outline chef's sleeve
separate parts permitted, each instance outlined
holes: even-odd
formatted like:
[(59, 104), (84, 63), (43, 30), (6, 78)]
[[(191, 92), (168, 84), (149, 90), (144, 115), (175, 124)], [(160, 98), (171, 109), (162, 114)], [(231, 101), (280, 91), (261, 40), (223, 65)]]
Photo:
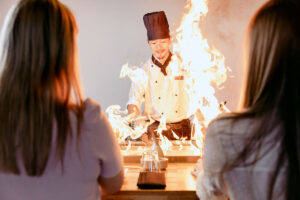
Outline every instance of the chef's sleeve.
[(145, 96), (146, 88), (147, 90), (148, 77), (145, 72), (141, 73), (140, 72), (140, 76), (138, 79), (132, 80), (130, 89), (129, 94), (129, 99), (127, 103), (127, 105), (131, 105), (129, 104), (136, 105), (140, 111), (141, 109), (141, 105), (144, 100)]

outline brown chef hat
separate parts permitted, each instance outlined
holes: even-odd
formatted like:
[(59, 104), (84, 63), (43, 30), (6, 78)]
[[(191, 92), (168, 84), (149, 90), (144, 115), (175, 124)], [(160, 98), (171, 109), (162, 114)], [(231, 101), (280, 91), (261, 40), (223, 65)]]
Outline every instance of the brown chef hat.
[(143, 17), (144, 23), (147, 30), (147, 32), (148, 40), (152, 40), (168, 38), (170, 37), (169, 32), (169, 26), (168, 21), (164, 12), (165, 11), (161, 11), (157, 12), (154, 12), (145, 14)]

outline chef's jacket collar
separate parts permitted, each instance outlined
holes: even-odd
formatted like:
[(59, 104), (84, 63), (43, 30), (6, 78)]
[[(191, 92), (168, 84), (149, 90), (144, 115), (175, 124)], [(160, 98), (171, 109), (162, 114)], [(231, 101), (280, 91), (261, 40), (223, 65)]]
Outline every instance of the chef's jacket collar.
[(166, 69), (170, 62), (171, 61), (172, 53), (170, 52), (168, 57), (164, 63), (165, 64), (161, 64), (152, 54), (152, 62), (161, 69), (161, 72), (166, 76), (167, 74)]

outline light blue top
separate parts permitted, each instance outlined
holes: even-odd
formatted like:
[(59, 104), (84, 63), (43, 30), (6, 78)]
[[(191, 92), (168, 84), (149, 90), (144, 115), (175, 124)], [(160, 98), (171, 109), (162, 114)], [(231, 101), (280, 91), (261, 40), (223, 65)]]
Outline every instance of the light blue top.
[[(263, 200), (267, 199), (268, 191), (268, 182), (274, 170), (279, 153), (279, 142), (273, 142), (277, 134), (280, 134), (280, 125), (274, 128), (273, 132), (264, 140), (262, 149), (257, 155), (263, 155), (263, 151), (267, 153), (253, 166), (243, 167), (237, 167), (226, 173), (222, 176), (220, 172), (225, 163), (233, 159), (240, 152), (252, 131), (257, 119), (248, 119), (240, 120), (233, 124), (231, 120), (228, 119), (224, 120), (214, 120), (209, 126), (205, 138), (203, 165), (204, 169), (198, 176), (197, 181), (197, 195), (202, 200), (225, 199), (230, 198), (230, 200)], [(279, 200), (285, 198), (280, 194), (283, 187), (286, 175), (285, 168), (280, 171), (275, 187), (273, 199)], [(273, 146), (267, 145), (270, 141)], [(253, 154), (250, 159), (255, 156)]]

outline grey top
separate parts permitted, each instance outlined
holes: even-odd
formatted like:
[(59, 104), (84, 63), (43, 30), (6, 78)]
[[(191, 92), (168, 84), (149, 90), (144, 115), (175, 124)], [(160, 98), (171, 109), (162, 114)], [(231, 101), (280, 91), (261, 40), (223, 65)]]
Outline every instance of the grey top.
[[(97, 180), (99, 176), (107, 178), (117, 175), (121, 170), (123, 161), (118, 144), (110, 125), (106, 117), (102, 111), (100, 105), (89, 99), (85, 100), (86, 106), (84, 114), (84, 121), (82, 125), (81, 134), (79, 141), (79, 155), (76, 142), (76, 131), (73, 132), (73, 137), (68, 139), (66, 146), (66, 152), (64, 162), (64, 171), (62, 172), (60, 163), (55, 162), (54, 155), (54, 145), (53, 145), (45, 172), (41, 177), (28, 177), (20, 161), (19, 164), (22, 175), (7, 174), (0, 172), (0, 199), (3, 200), (88, 200), (98, 200), (101, 198), (99, 186)], [(71, 116), (72, 129), (76, 130), (76, 117), (72, 111)], [(55, 126), (53, 133), (55, 141), (57, 133)]]
[[(276, 126), (272, 133), (264, 140), (262, 150), (259, 152), (254, 152), (259, 155), (263, 155), (263, 152), (267, 152), (264, 156), (252, 166), (245, 167), (243, 166), (235, 168), (227, 172), (223, 176), (219, 173), (225, 163), (233, 159), (242, 149), (250, 134), (257, 119), (246, 119), (237, 121), (233, 125), (232, 120), (214, 120), (209, 126), (205, 138), (203, 165), (203, 169), (199, 174), (197, 180), (197, 186), (196, 191), (198, 196), (201, 200), (224, 199), (230, 198), (230, 200), (262, 200), (267, 199), (268, 191), (268, 182), (275, 167), (279, 152), (279, 142), (275, 143), (269, 148), (268, 142), (273, 141), (278, 133), (280, 134), (280, 125)], [(285, 180), (285, 167), (280, 172), (275, 185), (274, 195), (273, 199), (284, 199), (281, 190), (283, 187)], [(249, 158), (254, 158), (254, 155)]]

